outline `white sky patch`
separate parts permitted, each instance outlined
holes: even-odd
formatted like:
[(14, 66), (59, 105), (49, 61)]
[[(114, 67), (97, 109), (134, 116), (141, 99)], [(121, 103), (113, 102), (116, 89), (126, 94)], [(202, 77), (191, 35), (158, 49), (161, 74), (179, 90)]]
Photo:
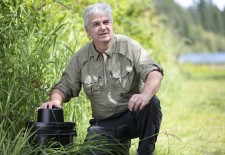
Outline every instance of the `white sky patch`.
[[(176, 2), (180, 5), (185, 8), (190, 7), (192, 4), (193, 6), (193, 1), (199, 2), (197, 1), (199, 0), (173, 0)], [(225, 0), (212, 0), (212, 3), (217, 6), (220, 10), (223, 10), (225, 6)]]

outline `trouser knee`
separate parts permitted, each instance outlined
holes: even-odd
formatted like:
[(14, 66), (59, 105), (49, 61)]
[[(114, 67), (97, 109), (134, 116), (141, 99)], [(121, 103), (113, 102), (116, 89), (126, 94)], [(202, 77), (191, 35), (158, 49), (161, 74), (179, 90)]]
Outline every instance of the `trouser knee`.
[(142, 110), (146, 111), (146, 112), (149, 116), (149, 112), (150, 113), (155, 116), (159, 118), (156, 118), (156, 119), (161, 121), (162, 117), (161, 107), (160, 105), (160, 101), (157, 96), (153, 96), (151, 100), (150, 100), (148, 105), (146, 105), (146, 107)]
[(155, 106), (155, 107), (160, 109), (161, 111), (160, 101), (157, 96), (153, 96), (149, 103), (150, 106)]

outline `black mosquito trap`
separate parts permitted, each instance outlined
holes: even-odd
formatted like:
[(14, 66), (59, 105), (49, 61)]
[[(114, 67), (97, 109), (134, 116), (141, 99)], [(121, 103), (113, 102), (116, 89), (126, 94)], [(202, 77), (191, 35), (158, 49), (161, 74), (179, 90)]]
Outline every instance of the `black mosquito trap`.
[(37, 122), (27, 122), (27, 126), (31, 131), (32, 135), (30, 139), (30, 143), (33, 144), (49, 145), (53, 144), (52, 147), (60, 147), (60, 145), (66, 146), (72, 143), (73, 141), (73, 137), (76, 136), (75, 123), (71, 122), (64, 122), (64, 120), (63, 109), (39, 109), (37, 113)]

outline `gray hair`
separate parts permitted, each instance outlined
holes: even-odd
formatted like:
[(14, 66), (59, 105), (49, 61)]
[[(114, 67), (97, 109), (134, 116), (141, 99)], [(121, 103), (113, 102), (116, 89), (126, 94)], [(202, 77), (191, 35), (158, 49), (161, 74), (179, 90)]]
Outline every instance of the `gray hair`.
[(84, 25), (86, 29), (89, 23), (89, 16), (94, 14), (103, 13), (108, 14), (110, 20), (113, 24), (112, 8), (106, 3), (96, 3), (92, 5), (90, 5), (85, 9), (83, 17)]

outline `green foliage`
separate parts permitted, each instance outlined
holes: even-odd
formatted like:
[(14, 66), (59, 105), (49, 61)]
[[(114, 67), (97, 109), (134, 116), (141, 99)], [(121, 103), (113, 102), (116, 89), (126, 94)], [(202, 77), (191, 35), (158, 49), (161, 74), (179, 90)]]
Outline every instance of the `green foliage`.
[(199, 78), (206, 79), (221, 79), (225, 78), (225, 69), (224, 71), (225, 66), (223, 64), (219, 65), (197, 65), (187, 64), (183, 64), (180, 68), (182, 74), (188, 78), (194, 78), (201, 79)]
[(213, 52), (224, 51), (224, 45), (225, 37), (221, 35), (213, 33), (214, 32), (208, 31), (204, 31), (200, 26), (196, 26), (193, 25), (189, 26), (190, 32), (190, 38), (187, 38), (185, 42), (187, 46), (182, 48), (182, 50), (189, 51), (193, 51), (206, 52), (208, 51)]
[[(0, 95), (1, 99), (1, 107), (3, 115), (10, 117), (17, 116), (12, 120), (18, 119), (22, 121), (26, 120), (29, 115), (34, 112), (34, 109), (41, 101), (46, 100), (50, 85), (55, 81), (51, 80), (59, 76), (60, 64), (64, 61), (59, 59), (60, 58), (69, 59), (67, 53), (73, 52), (70, 45), (57, 43), (57, 39), (59, 38), (58, 33), (62, 33), (64, 31), (60, 31), (64, 25), (63, 21), (65, 17), (59, 17), (57, 22), (50, 24), (46, 27), (44, 27), (44, 21), (38, 17), (43, 17), (45, 14), (45, 20), (49, 20), (52, 18), (51, 14), (44, 10), (49, 5), (45, 3), (41, 11), (38, 11), (34, 4), (28, 4), (17, 1), (13, 7), (10, 2), (4, 1), (3, 0), (2, 5), (8, 6), (8, 10), (6, 9), (1, 13), (2, 17), (2, 23), (4, 23), (1, 28), (1, 33), (4, 38), (1, 43), (2, 47), (1, 68), (2, 66), (1, 75), (1, 91)], [(49, 69), (55, 66), (54, 71)], [(58, 51), (63, 51), (66, 53), (61, 53)]]
[[(49, 1), (42, 2), (14, 1), (9, 1), (5, 0), (0, 2), (1, 6), (0, 13), (0, 40), (1, 52), (0, 63), (1, 67), (0, 76), (0, 120), (2, 129), (1, 132), (1, 150), (6, 151), (2, 154), (11, 154), (13, 149), (17, 149), (19, 155), (23, 146), (25, 148), (25, 144), (19, 144), (21, 137), (17, 135), (24, 127), (25, 121), (35, 121), (35, 111), (39, 104), (48, 100), (49, 91), (54, 82), (58, 80), (65, 65), (76, 49), (77, 44), (75, 36), (75, 31), (73, 30), (75, 22), (72, 22), (77, 15), (75, 14), (71, 15), (71, 10), (66, 10), (60, 3)], [(82, 23), (76, 24), (77, 30), (83, 28)], [(61, 11), (56, 12), (56, 8), (61, 8)], [(15, 144), (12, 140), (16, 137)], [(80, 35), (85, 35), (85, 33), (80, 33)], [(57, 12), (61, 14), (56, 16)]]
[(225, 50), (225, 46), (223, 42), (225, 41), (224, 33), (225, 28), (224, 19), (224, 11), (219, 10), (218, 8), (209, 1), (203, 0), (200, 1), (193, 6), (187, 9), (182, 8), (172, 0), (165, 1), (159, 0), (157, 4), (157, 11), (159, 15), (165, 16), (164, 22), (166, 26), (170, 28), (172, 32), (180, 38), (185, 41), (183, 42), (185, 46), (180, 50), (185, 51), (194, 51), (203, 52), (207, 51), (214, 52), (223, 51)]

